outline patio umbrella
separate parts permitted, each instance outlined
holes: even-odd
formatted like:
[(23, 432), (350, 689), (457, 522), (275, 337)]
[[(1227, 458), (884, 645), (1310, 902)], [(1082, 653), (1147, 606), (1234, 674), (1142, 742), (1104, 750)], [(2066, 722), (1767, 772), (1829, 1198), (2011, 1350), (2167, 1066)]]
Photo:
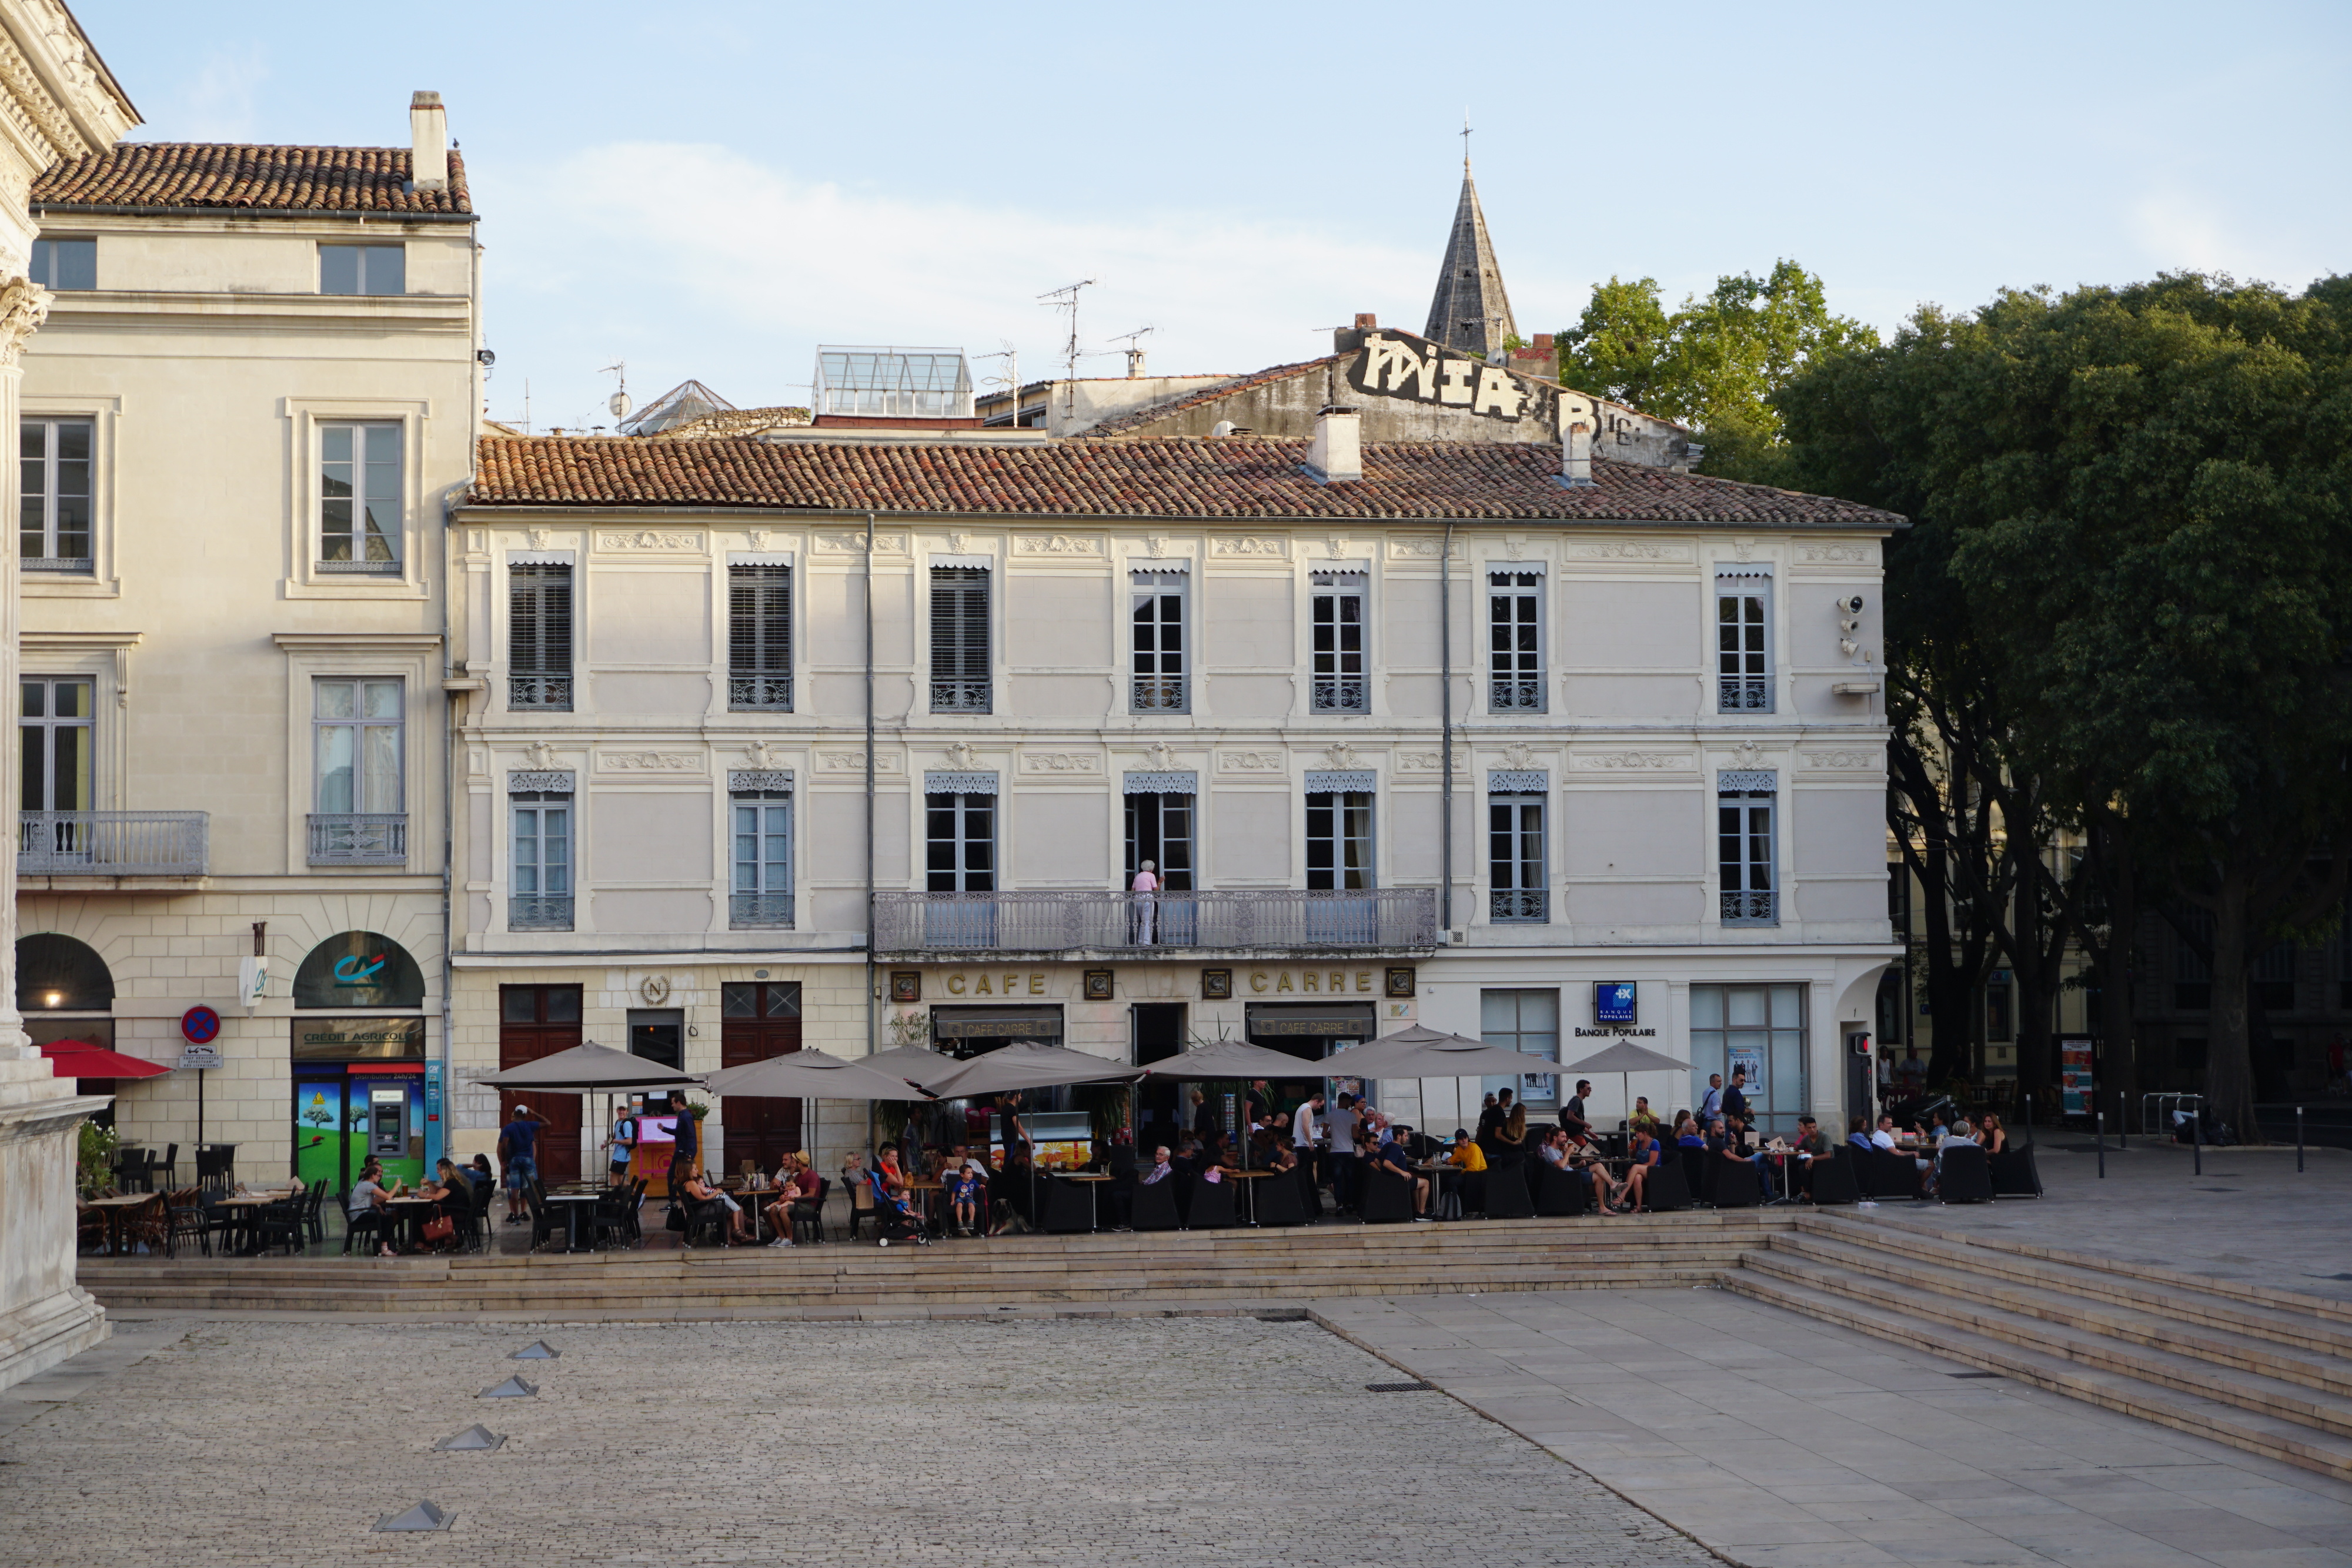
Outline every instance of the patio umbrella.
[(171, 1067), (122, 1054), (91, 1041), (66, 1040), (43, 1044), (40, 1049), (44, 1056), (54, 1063), (53, 1075), (59, 1078), (131, 1079), (158, 1075), (173, 1071)]
[[(1118, 1081), (1133, 1082), (1142, 1072), (1124, 1063), (1038, 1042), (1016, 1041), (967, 1061), (924, 1084), (942, 1098), (970, 1098), (1057, 1085)], [(1036, 1215), (1034, 1161), (1031, 1162), (1031, 1216)]]
[(920, 1045), (909, 1045), (873, 1053), (856, 1059), (862, 1065), (881, 1071), (911, 1082), (921, 1082), (944, 1075), (961, 1064), (953, 1057)]
[(812, 1104), (810, 1146), (821, 1148), (820, 1101), (824, 1098), (925, 1102), (929, 1094), (901, 1078), (870, 1065), (873, 1059), (853, 1060), (835, 1057), (817, 1050), (801, 1050), (712, 1073), (707, 1083), (711, 1093), (808, 1100)]
[(704, 1078), (591, 1041), (479, 1080), (484, 1085), (503, 1089), (613, 1092), (704, 1087)]
[(1337, 1058), (1349, 1075), (1378, 1079), (1393, 1078), (1477, 1077), (1492, 1074), (1521, 1074), (1534, 1068), (1550, 1071), (1551, 1064), (1516, 1051), (1492, 1047), (1481, 1041), (1416, 1026), (1352, 1048)]
[[(1241, 1040), (1222, 1040), (1205, 1042), (1176, 1055), (1152, 1062), (1143, 1070), (1147, 1076), (1201, 1081), (1236, 1081), (1245, 1085), (1254, 1079), (1321, 1077), (1328, 1063), (1296, 1057)], [(1250, 1153), (1245, 1113), (1240, 1152), (1244, 1166), (1248, 1166)]]
[(1635, 1071), (1687, 1071), (1688, 1064), (1628, 1040), (1620, 1040), (1591, 1057), (1562, 1068), (1563, 1074), (1615, 1072), (1621, 1075), (1623, 1099), (1629, 1120), (1633, 1103), (1630, 1089), (1630, 1074)]

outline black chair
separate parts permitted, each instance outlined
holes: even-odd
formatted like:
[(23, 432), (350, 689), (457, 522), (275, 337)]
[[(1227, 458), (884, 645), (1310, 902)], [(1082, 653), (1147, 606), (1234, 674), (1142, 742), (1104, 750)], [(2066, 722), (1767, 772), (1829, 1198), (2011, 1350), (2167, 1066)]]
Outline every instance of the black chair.
[(308, 1199), (306, 1196), (298, 1195), (257, 1207), (252, 1212), (253, 1245), (257, 1252), (282, 1244), (289, 1252), (299, 1251), (304, 1244), (304, 1220)]
[(1874, 1148), (1867, 1167), (1868, 1195), (1875, 1198), (1895, 1198), (1916, 1199), (1922, 1196), (1922, 1174), (1912, 1154)]
[(1654, 1212), (1670, 1212), (1689, 1209), (1694, 1201), (1685, 1172), (1684, 1161), (1671, 1156), (1682, 1151), (1663, 1151), (1659, 1164), (1652, 1167), (1643, 1180), (1643, 1199), (1644, 1207)]
[[(537, 1180), (525, 1183), (522, 1190), (530, 1224), (530, 1250), (536, 1250), (550, 1239), (565, 1235), (565, 1224), (544, 1202), (543, 1187)], [(724, 1206), (707, 1205), (703, 1207), (719, 1207), (723, 1217)]]
[(1941, 1203), (1990, 1203), (1994, 1195), (1988, 1158), (1981, 1147), (1957, 1145), (1942, 1151), (1937, 1159), (1937, 1195)]
[(796, 1244), (821, 1244), (824, 1239), (822, 1219), (824, 1205), (832, 1186), (831, 1179), (820, 1177), (816, 1197), (812, 1200), (803, 1199), (793, 1202), (788, 1211), (793, 1239)]
[(1844, 1205), (1857, 1202), (1861, 1195), (1853, 1152), (1849, 1147), (1825, 1158), (1817, 1158), (1810, 1162), (1810, 1196), (1815, 1205)]
[(1172, 1176), (1155, 1183), (1137, 1183), (1130, 1225), (1137, 1231), (1174, 1229), (1179, 1228), (1180, 1219), (1175, 1200), (1176, 1180)]
[(1536, 1216), (1547, 1218), (1570, 1218), (1581, 1216), (1589, 1211), (1589, 1196), (1583, 1177), (1576, 1173), (1539, 1160), (1541, 1166), (1534, 1206)]
[(1413, 1218), (1413, 1189), (1406, 1178), (1383, 1166), (1372, 1164), (1367, 1166), (1361, 1207), (1361, 1218), (1367, 1223), (1410, 1222)]
[(1707, 1150), (1677, 1145), (1673, 1152), (1678, 1158), (1685, 1182), (1685, 1190), (1694, 1204), (1704, 1205), (1711, 1201), (1709, 1197), (1712, 1162)]
[(1717, 1155), (1709, 1158), (1713, 1180), (1710, 1201), (1717, 1208), (1754, 1207), (1761, 1206), (1764, 1200), (1761, 1179), (1755, 1167), (1745, 1160), (1735, 1161)]
[(1088, 1233), (1094, 1229), (1094, 1198), (1087, 1185), (1055, 1176), (1047, 1178), (1042, 1228), (1045, 1233), (1059, 1234)]
[(2042, 1192), (2031, 1145), (1989, 1155), (1988, 1160), (1992, 1193), (1995, 1197), (2040, 1197)]
[(1304, 1181), (1294, 1173), (1277, 1173), (1253, 1184), (1255, 1221), (1263, 1227), (1286, 1227), (1306, 1225), (1309, 1218), (1304, 1197)]
[(163, 1178), (167, 1187), (177, 1186), (176, 1158), (179, 1146), (175, 1143), (167, 1145), (166, 1153), (160, 1159), (151, 1159), (149, 1166), (151, 1176), (160, 1174)]
[(1196, 1229), (1232, 1228), (1237, 1224), (1234, 1196), (1234, 1184), (1222, 1179), (1213, 1182), (1204, 1176), (1194, 1178), (1186, 1220), (1187, 1228)]
[(488, 1250), (488, 1238), (490, 1233), (490, 1213), (497, 1191), (496, 1185), (489, 1180), (478, 1178), (471, 1183), (469, 1202), (461, 1229), (467, 1245), (473, 1250)]
[(1523, 1157), (1515, 1156), (1507, 1163), (1493, 1167), (1487, 1174), (1484, 1207), (1486, 1217), (1490, 1219), (1532, 1218), (1536, 1213), (1533, 1193)]
[(184, 1239), (197, 1242), (205, 1256), (210, 1256), (209, 1228), (206, 1217), (199, 1200), (199, 1189), (189, 1188), (169, 1195), (167, 1245), (169, 1254), (175, 1257), (180, 1241)]
[(322, 1245), (325, 1239), (324, 1212), (326, 1202), (333, 1195), (325, 1179), (312, 1183), (305, 1213), (305, 1231), (309, 1243)]

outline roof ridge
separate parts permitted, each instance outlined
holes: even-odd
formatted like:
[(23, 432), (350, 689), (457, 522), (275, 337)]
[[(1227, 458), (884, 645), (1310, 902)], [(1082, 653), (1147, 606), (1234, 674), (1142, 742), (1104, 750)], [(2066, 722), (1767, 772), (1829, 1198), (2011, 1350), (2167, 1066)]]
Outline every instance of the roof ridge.
[(1232, 392), (1279, 381), (1346, 358), (1346, 354), (1337, 352), (1296, 363), (1268, 367), (1167, 398), (1104, 422), (1076, 434), (1078, 438), (1118, 434), (1192, 406), (1229, 395)]

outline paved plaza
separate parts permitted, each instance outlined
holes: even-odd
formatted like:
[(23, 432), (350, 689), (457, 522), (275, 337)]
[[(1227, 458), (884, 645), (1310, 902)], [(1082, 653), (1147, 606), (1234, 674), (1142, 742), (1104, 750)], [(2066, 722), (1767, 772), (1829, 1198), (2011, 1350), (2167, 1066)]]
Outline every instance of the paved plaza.
[[(1027, 1565), (1331, 1565), (1446, 1562), (1636, 1568), (1711, 1563), (1706, 1552), (1539, 1448), (1437, 1392), (1368, 1393), (1396, 1371), (1310, 1322), (1238, 1319), (639, 1327), (386, 1327), (289, 1322), (124, 1327), (120, 1342), (44, 1391), (38, 1378), (0, 1399), (0, 1563), (171, 1565), (393, 1563), (541, 1564), (736, 1563)], [(425, 1498), (455, 1512), (454, 1536), (371, 1533), (375, 1519)], [(431, 1444), (479, 1421), (509, 1441), (492, 1453), (432, 1453)], [(476, 1394), (518, 1373), (540, 1385), (535, 1399), (486, 1400)], [(506, 1359), (541, 1332), (562, 1352), (554, 1362)]]

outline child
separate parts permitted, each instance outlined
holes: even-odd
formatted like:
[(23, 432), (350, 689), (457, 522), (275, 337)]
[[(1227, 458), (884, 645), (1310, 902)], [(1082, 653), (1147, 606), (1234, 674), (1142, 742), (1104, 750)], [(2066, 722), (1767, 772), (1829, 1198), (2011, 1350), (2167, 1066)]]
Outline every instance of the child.
[(971, 1236), (977, 1223), (977, 1207), (982, 1190), (982, 1177), (968, 1165), (956, 1166), (948, 1174), (947, 1186), (958, 1235)]

